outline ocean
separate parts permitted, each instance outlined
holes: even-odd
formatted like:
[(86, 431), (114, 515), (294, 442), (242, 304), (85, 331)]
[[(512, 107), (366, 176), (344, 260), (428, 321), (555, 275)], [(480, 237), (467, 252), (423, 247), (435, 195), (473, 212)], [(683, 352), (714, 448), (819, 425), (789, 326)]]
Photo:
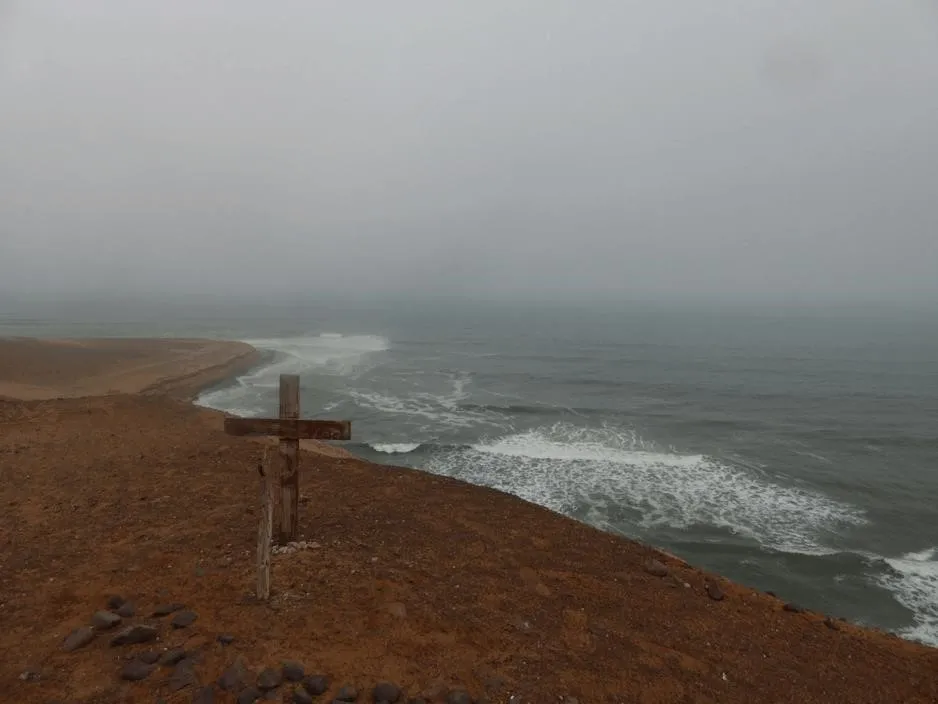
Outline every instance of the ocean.
[(352, 452), (376, 462), (417, 468), (505, 491), (608, 531), (657, 545), (700, 566), (813, 609), (938, 646), (938, 316), (933, 312), (887, 309), (680, 305), (549, 305), (434, 303), (239, 305), (212, 302), (181, 306), (121, 303), (8, 306), (0, 315), (0, 335), (210, 337), (245, 340), (266, 354), (264, 363), (241, 377), (204, 392), (198, 403), (242, 415), (276, 414), (279, 373), (301, 375), (303, 416), (353, 420)]

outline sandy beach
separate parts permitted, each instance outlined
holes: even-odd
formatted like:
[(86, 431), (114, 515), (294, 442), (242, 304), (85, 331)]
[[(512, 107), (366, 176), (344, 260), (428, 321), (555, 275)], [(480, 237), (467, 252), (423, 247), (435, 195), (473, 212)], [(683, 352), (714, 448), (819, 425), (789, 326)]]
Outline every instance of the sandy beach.
[[(262, 670), (295, 660), (310, 674), (328, 676), (327, 702), (343, 685), (354, 685), (369, 702), (376, 682), (393, 682), (403, 690), (400, 700), (444, 701), (448, 690), (466, 690), (476, 702), (559, 702), (724, 703), (781, 702), (938, 702), (938, 650), (816, 614), (690, 566), (646, 546), (598, 530), (505, 494), (412, 470), (388, 468), (337, 453), (304, 452), (301, 461), (301, 532), (306, 548), (273, 557), (273, 598), (265, 605), (252, 600), (260, 444), (223, 434), (222, 414), (190, 404), (197, 391), (258, 363), (256, 351), (244, 344), (190, 340), (23, 340), (0, 341), (0, 608), (0, 672), (6, 702), (235, 702), (238, 694), (212, 684), (238, 660), (245, 670), (244, 689)], [(134, 604), (120, 626), (155, 625), (159, 639), (138, 645), (110, 646), (112, 632), (96, 632), (88, 644), (66, 653), (62, 643), (117, 595)], [(141, 681), (123, 681), (118, 674), (138, 658), (162, 657), (174, 647), (185, 651), (184, 666), (150, 666)], [(178, 629), (153, 614), (159, 604), (181, 604), (197, 618)], [(293, 686), (282, 685), (270, 695), (275, 701), (293, 701)]]

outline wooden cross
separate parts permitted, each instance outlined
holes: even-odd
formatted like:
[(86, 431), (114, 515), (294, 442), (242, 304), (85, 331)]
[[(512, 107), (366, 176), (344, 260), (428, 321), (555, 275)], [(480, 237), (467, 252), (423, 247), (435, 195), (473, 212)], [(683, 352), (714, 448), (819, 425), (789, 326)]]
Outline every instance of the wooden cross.
[(281, 544), (296, 541), (298, 537), (299, 484), (298, 463), (299, 439), (340, 440), (349, 440), (351, 436), (351, 423), (347, 421), (312, 420), (300, 419), (299, 377), (295, 375), (280, 375), (280, 410), (278, 419), (266, 419), (230, 417), (225, 419), (224, 425), (226, 433), (237, 436), (279, 436), (280, 471), (280, 504), (281, 508), (278, 540)]

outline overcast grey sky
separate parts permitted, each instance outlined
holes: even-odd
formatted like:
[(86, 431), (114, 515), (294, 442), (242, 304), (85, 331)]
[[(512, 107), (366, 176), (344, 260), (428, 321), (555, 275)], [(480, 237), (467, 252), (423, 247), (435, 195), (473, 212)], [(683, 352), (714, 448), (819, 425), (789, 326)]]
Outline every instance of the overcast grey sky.
[(251, 1), (0, 0), (0, 291), (82, 293), (106, 289), (137, 293), (203, 291), (220, 294), (266, 292), (642, 298), (938, 301), (938, 10), (932, 0), (541, 0)]

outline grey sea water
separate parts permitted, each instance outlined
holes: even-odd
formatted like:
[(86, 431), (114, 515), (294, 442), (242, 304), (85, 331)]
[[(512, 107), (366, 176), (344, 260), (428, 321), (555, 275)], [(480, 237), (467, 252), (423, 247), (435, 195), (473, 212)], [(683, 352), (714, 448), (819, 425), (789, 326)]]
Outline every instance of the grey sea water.
[(352, 419), (355, 452), (377, 462), (415, 467), (503, 490), (610, 531), (659, 545), (699, 565), (809, 607), (938, 645), (938, 321), (934, 312), (893, 309), (796, 309), (743, 307), (482, 305), (413, 303), (344, 305), (302, 304), (252, 306), (217, 304), (183, 305), (61, 304), (8, 307), (0, 318), (0, 335), (198, 336), (246, 340), (266, 353), (266, 361), (248, 374), (203, 393), (201, 404), (245, 415), (276, 413), (278, 374), (301, 374), (303, 415)]

